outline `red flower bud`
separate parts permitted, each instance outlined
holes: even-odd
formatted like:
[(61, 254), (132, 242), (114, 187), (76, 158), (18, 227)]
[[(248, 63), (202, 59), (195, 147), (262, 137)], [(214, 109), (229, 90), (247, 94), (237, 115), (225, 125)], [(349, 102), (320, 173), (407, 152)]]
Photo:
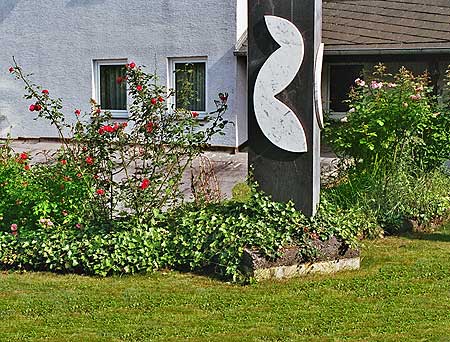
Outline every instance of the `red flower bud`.
[(50, 92), (46, 89), (42, 90), (42, 92), (43, 94), (48, 95), (49, 93)]
[(122, 127), (124, 128), (127, 127), (127, 122), (123, 122), (125, 123), (122, 123)]
[(28, 165), (24, 165), (24, 169), (28, 171), (30, 168), (30, 166)]
[(164, 98), (160, 96), (158, 98), (159, 103), (160, 102), (164, 102)]
[(192, 117), (195, 118), (199, 116), (199, 113), (194, 111), (192, 113)]
[(144, 190), (149, 187), (150, 183), (150, 181), (149, 180), (145, 178), (145, 180), (144, 178), (140, 186), (141, 189)]
[(14, 67), (10, 67), (9, 70), (10, 73), (13, 73), (15, 69)]
[(79, 116), (81, 113), (82, 112), (78, 109), (77, 109), (74, 111), (75, 115)]
[(147, 123), (146, 127), (146, 131), (149, 133), (151, 133), (152, 132), (154, 127), (154, 123), (152, 122), (148, 122), (150, 123)]
[(97, 108), (96, 111), (97, 114), (100, 114), (101, 113), (101, 109), (99, 108)]
[(97, 189), (96, 192), (98, 195), (103, 196), (105, 194), (105, 190), (101, 189)]
[(93, 158), (89, 156), (89, 158), (88, 156), (85, 160), (88, 165), (92, 165), (94, 162)]
[(33, 104), (29, 106), (29, 110), (31, 111), (35, 111), (35, 105)]
[(129, 68), (133, 69), (134, 67), (135, 69), (136, 64), (133, 62), (132, 61), (129, 65)]
[(66, 165), (67, 163), (68, 162), (64, 159), (63, 159), (60, 161), (62, 165)]
[(154, 105), (157, 103), (157, 99), (156, 98), (152, 98), (151, 100), (151, 104)]
[(28, 158), (28, 154), (24, 152), (20, 154), (20, 159), (23, 160), (27, 160)]
[(35, 104), (34, 108), (35, 106), (35, 111), (41, 111), (42, 110), (42, 106), (39, 104)]
[(137, 85), (136, 88), (136, 90), (140, 92), (141, 90), (142, 92), (143, 88), (141, 85)]

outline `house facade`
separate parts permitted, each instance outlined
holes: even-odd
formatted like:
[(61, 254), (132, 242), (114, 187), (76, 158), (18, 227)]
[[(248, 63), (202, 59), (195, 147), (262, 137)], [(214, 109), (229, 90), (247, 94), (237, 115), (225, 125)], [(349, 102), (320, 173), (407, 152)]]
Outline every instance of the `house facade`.
[[(389, 72), (396, 73), (402, 65), (416, 74), (427, 71), (437, 92), (443, 92), (445, 73), (450, 63), (450, 2), (446, 0), (379, 0), (375, 1), (363, 0), (324, 0), (323, 8), (322, 39), (325, 45), (322, 79), (322, 98), (324, 111), (330, 113), (331, 117), (339, 118), (345, 116), (349, 106), (344, 102), (348, 97), (348, 93), (355, 80), (360, 77), (363, 70), (370, 71), (377, 64), (381, 62), (387, 66)], [(235, 53), (238, 58), (245, 59), (247, 54), (246, 34), (239, 40)]]
[[(197, 97), (192, 109), (201, 113), (214, 110), (214, 99), (219, 92), (229, 92), (229, 108), (227, 119), (236, 123), (227, 127), (226, 135), (215, 138), (212, 145), (236, 148), (247, 141), (247, 37), (245, 33), (247, 22), (247, 0), (202, 1), (182, 0), (156, 0), (152, 1), (132, 0), (1, 0), (0, 5), (0, 71), (0, 118), (0, 138), (10, 134), (14, 138), (44, 138), (57, 136), (47, 122), (33, 120), (34, 114), (28, 111), (28, 102), (23, 99), (23, 84), (12, 79), (7, 71), (14, 55), (25, 71), (34, 73), (33, 79), (50, 90), (51, 94), (63, 98), (68, 121), (73, 119), (73, 109), (89, 110), (89, 99), (94, 98), (106, 109), (112, 110), (117, 121), (126, 120), (129, 100), (114, 82), (123, 65), (132, 61), (147, 66), (147, 70), (160, 76), (160, 83), (170, 88), (176, 88), (177, 77), (174, 71), (186, 67), (194, 77)], [(323, 4), (323, 38), (325, 53), (322, 80), (323, 109), (336, 117), (344, 116), (348, 108), (344, 101), (355, 79), (360, 77), (362, 70), (369, 70), (376, 64), (383, 61), (392, 73), (404, 66), (416, 73), (429, 72), (437, 92), (443, 91), (445, 69), (450, 63), (450, 3), (446, 0), (325, 0)]]
[[(197, 96), (192, 108), (201, 114), (215, 109), (214, 100), (219, 92), (229, 92), (229, 110), (226, 115), (228, 120), (239, 122), (244, 119), (245, 94), (240, 87), (245, 81), (245, 70), (234, 55), (236, 41), (245, 29), (245, 1), (239, 0), (212, 1), (168, 0), (143, 1), (139, 0), (1, 0), (0, 5), (0, 69), (6, 72), (0, 72), (0, 137), (29, 138), (57, 137), (56, 132), (43, 120), (33, 121), (35, 114), (28, 111), (29, 102), (22, 98), (24, 93), (23, 84), (13, 79), (7, 72), (13, 55), (26, 72), (33, 72), (32, 80), (49, 89), (51, 95), (63, 98), (65, 112), (69, 121), (74, 119), (73, 110), (78, 107), (83, 111), (89, 111), (89, 99), (93, 98), (105, 109), (111, 110), (116, 120), (126, 120), (129, 100), (124, 89), (120, 89), (115, 80), (124, 65), (132, 61), (146, 66), (148, 72), (154, 72), (160, 77), (160, 83), (171, 88), (176, 88), (175, 69), (187, 68), (192, 76)], [(237, 146), (238, 125), (228, 125), (226, 135), (217, 137), (212, 144), (220, 146)]]

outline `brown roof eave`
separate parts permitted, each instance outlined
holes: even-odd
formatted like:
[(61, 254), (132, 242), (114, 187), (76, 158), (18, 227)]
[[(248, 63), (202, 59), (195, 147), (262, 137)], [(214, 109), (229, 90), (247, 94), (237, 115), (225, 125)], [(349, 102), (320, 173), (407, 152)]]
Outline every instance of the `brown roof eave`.
[(402, 55), (425, 54), (450, 54), (450, 47), (440, 47), (438, 48), (370, 48), (356, 49), (352, 48), (346, 49), (338, 48), (340, 49), (325, 49), (324, 54), (330, 56), (358, 55)]

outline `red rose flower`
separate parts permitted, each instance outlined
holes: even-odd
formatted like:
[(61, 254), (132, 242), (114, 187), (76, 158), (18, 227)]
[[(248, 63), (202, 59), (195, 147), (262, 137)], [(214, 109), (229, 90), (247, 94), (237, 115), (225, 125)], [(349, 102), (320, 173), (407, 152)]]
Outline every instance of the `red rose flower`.
[(77, 176), (79, 178), (83, 177), (82, 176), (82, 174), (81, 173), (77, 173), (76, 177)]
[(13, 73), (15, 69), (13, 68), (15, 67), (10, 67), (9, 70), (10, 73)]
[(144, 178), (140, 186), (141, 189), (144, 190), (149, 187), (150, 183), (150, 181), (149, 180), (145, 178), (145, 180)]
[(102, 128), (99, 128), (98, 133), (101, 135), (105, 132), (104, 127), (100, 127)]
[(24, 165), (24, 169), (28, 171), (30, 168), (30, 166), (28, 165)]
[(29, 110), (31, 111), (35, 111), (35, 105), (33, 104), (29, 106)]
[(157, 99), (156, 98), (152, 98), (151, 100), (151, 104), (154, 105), (157, 103)]
[(35, 111), (41, 111), (42, 110), (42, 106), (39, 104), (35, 104), (34, 108), (35, 106)]
[(20, 154), (20, 159), (23, 160), (27, 160), (28, 158), (28, 154), (24, 152)]
[(164, 98), (160, 96), (158, 98), (159, 103), (160, 102), (164, 102)]
[(136, 64), (133, 62), (132, 61), (129, 65), (129, 68), (133, 69), (134, 67), (135, 69)]
[(127, 127), (127, 122), (123, 122), (125, 123), (122, 123), (122, 127), (124, 128)]
[(93, 158), (89, 156), (85, 159), (85, 160), (88, 165), (92, 165), (94, 162)]
[(228, 94), (226, 94), (220, 93), (219, 96), (220, 100), (224, 103), (226, 103), (228, 99)]
[(67, 163), (68, 162), (64, 159), (63, 159), (60, 161), (62, 165), (66, 165)]
[(79, 116), (81, 113), (82, 112), (78, 109), (77, 109), (74, 111), (75, 115)]
[(42, 92), (43, 94), (48, 95), (49, 93), (50, 92), (46, 89), (42, 90)]
[(195, 118), (199, 116), (199, 113), (194, 111), (192, 113), (192, 117)]
[(103, 189), (97, 189), (96, 192), (98, 195), (103, 196), (105, 194), (105, 190)]
[(100, 114), (101, 113), (101, 109), (99, 108), (97, 108), (96, 111), (97, 114)]
[(136, 88), (137, 91), (139, 92), (143, 90), (143, 87), (141, 85), (137, 85)]
[(11, 230), (11, 234), (15, 236), (17, 235), (18, 225), (16, 224), (11, 224), (10, 228)]
[(149, 133), (151, 133), (152, 132), (154, 127), (154, 123), (152, 122), (148, 122), (150, 123), (147, 123), (146, 127), (146, 131)]

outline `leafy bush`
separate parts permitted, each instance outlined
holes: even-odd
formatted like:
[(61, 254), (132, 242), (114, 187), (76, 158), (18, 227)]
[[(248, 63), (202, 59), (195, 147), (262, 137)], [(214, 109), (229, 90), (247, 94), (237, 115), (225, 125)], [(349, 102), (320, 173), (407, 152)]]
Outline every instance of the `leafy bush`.
[[(365, 81), (358, 78), (350, 94), (350, 111), (341, 124), (335, 127), (329, 125), (324, 134), (335, 152), (347, 162), (332, 187), (325, 192), (331, 203), (347, 210), (361, 210), (371, 222), (375, 222), (388, 232), (399, 232), (405, 220), (413, 220), (422, 225), (426, 225), (436, 218), (444, 216), (450, 209), (450, 178), (439, 169), (445, 160), (450, 158), (450, 107), (446, 98), (436, 99), (426, 74), (417, 77), (402, 67), (396, 75), (386, 74), (384, 65), (378, 65), (372, 75)], [(376, 225), (365, 234), (378, 236)]]
[(331, 202), (337, 204), (347, 210), (357, 210), (358, 208), (385, 230), (390, 233), (395, 233), (402, 229), (402, 224), (408, 219), (416, 221), (420, 225), (428, 225), (436, 218), (445, 217), (450, 210), (450, 177), (439, 170), (428, 172), (407, 172), (401, 168), (387, 172), (384, 168), (372, 171), (351, 170), (344, 180), (336, 186), (326, 190), (325, 194)]
[(92, 228), (69, 230), (58, 227), (44, 228), (21, 232), (16, 236), (6, 233), (0, 233), (0, 268), (47, 270), (62, 272), (74, 272), (104, 276), (111, 274), (129, 274), (166, 267), (197, 271), (207, 269), (228, 278), (243, 280), (243, 276), (240, 271), (240, 265), (245, 248), (256, 249), (268, 258), (276, 258), (280, 253), (280, 248), (293, 244), (300, 246), (303, 260), (312, 260), (317, 253), (311, 242), (315, 239), (327, 239), (333, 235), (355, 247), (366, 225), (361, 216), (354, 212), (336, 208), (325, 202), (317, 217), (312, 220), (307, 218), (295, 209), (292, 203), (277, 203), (251, 186), (251, 196), (246, 202), (226, 201), (219, 203), (202, 204), (190, 203), (168, 212), (162, 212), (155, 209), (151, 219), (147, 224), (135, 225), (125, 222), (113, 232), (107, 229)]
[(83, 223), (83, 219), (87, 210), (86, 205), (90, 189), (86, 185), (82, 178), (77, 177), (77, 171), (66, 167), (64, 160), (49, 164), (30, 165), (30, 158), (28, 153), (17, 154), (12, 151), (7, 140), (0, 147), (0, 230), (9, 231), (12, 224), (21, 229), (33, 229), (39, 226), (43, 227), (57, 225), (75, 228)]
[(384, 66), (380, 64), (375, 69), (372, 75), (365, 81), (359, 79), (355, 80), (355, 86), (350, 93), (350, 110), (342, 125), (335, 127), (329, 127), (324, 131), (328, 141), (338, 155), (348, 158), (352, 158), (356, 165), (363, 168), (372, 168), (376, 165), (395, 167), (398, 160), (411, 160), (415, 166), (429, 170), (434, 169), (442, 165), (443, 161), (450, 158), (450, 117), (448, 108), (440, 107), (435, 97), (427, 75), (415, 76), (404, 68), (400, 69), (396, 75), (387, 74)]

